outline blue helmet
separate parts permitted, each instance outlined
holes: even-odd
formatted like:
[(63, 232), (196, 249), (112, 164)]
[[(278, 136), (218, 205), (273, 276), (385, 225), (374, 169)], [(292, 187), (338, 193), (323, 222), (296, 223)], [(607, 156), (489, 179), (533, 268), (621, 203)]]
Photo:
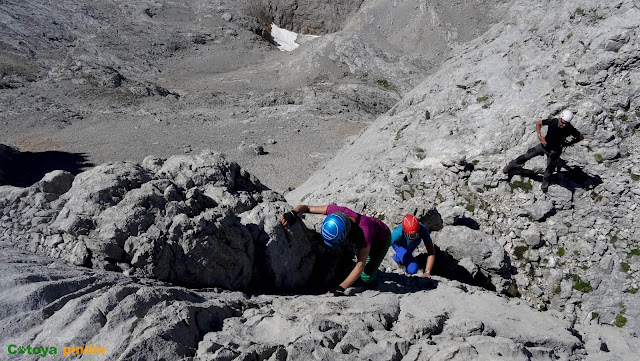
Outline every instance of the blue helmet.
[(323, 222), (321, 229), (321, 235), (325, 243), (326, 244), (331, 247), (338, 247), (344, 242), (350, 230), (351, 222), (347, 215), (341, 212), (334, 212), (327, 216)]

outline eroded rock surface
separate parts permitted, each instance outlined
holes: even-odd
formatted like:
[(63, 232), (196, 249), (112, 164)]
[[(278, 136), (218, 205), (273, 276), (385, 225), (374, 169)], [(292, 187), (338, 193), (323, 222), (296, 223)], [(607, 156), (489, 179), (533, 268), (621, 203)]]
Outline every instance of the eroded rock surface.
[(538, 312), (521, 303), (498, 296), (492, 292), (441, 279), (429, 281), (397, 275), (384, 276), (379, 290), (366, 292), (354, 297), (249, 295), (215, 289), (189, 290), (156, 281), (78, 267), (12, 248), (2, 241), (0, 245), (1, 327), (0, 342), (4, 346), (56, 347), (58, 357), (64, 352), (64, 347), (103, 346), (105, 355), (84, 355), (112, 359), (146, 360), (163, 358), (193, 360), (251, 359), (263, 360), (328, 359), (414, 360), (433, 359), (467, 360), (475, 359), (548, 360), (609, 359), (609, 355), (624, 359), (633, 359), (633, 352), (639, 348), (638, 340), (622, 330), (604, 326), (574, 327), (551, 312)]
[(166, 159), (149, 157), (141, 164), (123, 162), (104, 164), (74, 176), (64, 171), (51, 172), (30, 188), (0, 187), (1, 219), (4, 239), (21, 248), (79, 265), (196, 286), (216, 286), (231, 289), (293, 289), (305, 286), (314, 269), (316, 255), (310, 237), (302, 226), (286, 230), (279, 224), (279, 216), (291, 208), (280, 195), (268, 189), (236, 164), (217, 154), (205, 152), (197, 156), (177, 156)]
[[(397, 359), (632, 360), (639, 354), (639, 259), (637, 215), (639, 196), (638, 17), (638, 1), (481, 2), (366, 1), (351, 15), (358, 1), (334, 2), (343, 8), (324, 29), (343, 29), (306, 43), (293, 53), (276, 52), (264, 39), (264, 25), (244, 8), (223, 1), (135, 2), (112, 0), (90, 6), (73, 1), (7, 1), (2, 4), (0, 91), (2, 142), (36, 150), (58, 149), (88, 153), (99, 166), (78, 175), (56, 170), (28, 188), (0, 187), (1, 274), (0, 311), (2, 344), (65, 346), (103, 345), (113, 359)], [(304, 227), (316, 228), (323, 217), (311, 215), (291, 230), (282, 230), (276, 218), (292, 206), (236, 166), (212, 154), (141, 159), (148, 154), (189, 154), (213, 146), (230, 152), (282, 190), (310, 180), (285, 196), (292, 204), (340, 203), (396, 226), (404, 214), (415, 213), (432, 231), (438, 253), (435, 282), (403, 275), (389, 257), (382, 263), (379, 288), (346, 297), (249, 295), (212, 289), (190, 290), (176, 284), (273, 291), (334, 285), (339, 252), (327, 253)], [(501, 167), (536, 143), (533, 121), (557, 115), (565, 107), (577, 112), (574, 124), (587, 138), (567, 151), (546, 195), (537, 189), (544, 160), (528, 162), (527, 170), (504, 176)], [(300, 1), (305, 7), (289, 12), (292, 2), (272, 0), (284, 25), (315, 28), (319, 22), (307, 13), (323, 6)], [(134, 151), (140, 162), (103, 163), (107, 160), (129, 159)], [(483, 286), (497, 292), (478, 288), (449, 278)], [(312, 168), (328, 164), (309, 179)]]
[[(469, 228), (502, 245), (514, 270), (511, 294), (519, 294), (535, 308), (560, 310), (569, 319), (614, 325), (640, 332), (638, 293), (640, 286), (640, 229), (635, 221), (640, 198), (638, 138), (640, 87), (638, 28), (639, 9), (633, 1), (605, 2), (572, 1), (564, 4), (513, 2), (502, 21), (478, 38), (455, 49), (440, 69), (416, 87), (304, 184), (284, 196), (292, 203), (321, 204), (333, 202), (357, 208), (397, 226), (405, 214), (415, 214), (422, 220), (431, 208), (440, 213), (445, 228), (435, 236), (448, 250), (470, 238), (474, 232), (452, 231), (456, 227)], [(503, 174), (503, 166), (536, 144), (535, 121), (555, 116), (565, 107), (577, 113), (572, 124), (585, 135), (585, 140), (565, 149), (558, 172), (553, 176), (547, 194), (539, 189), (546, 160), (539, 156), (511, 174)], [(482, 272), (483, 262), (476, 253), (456, 261), (467, 273)]]

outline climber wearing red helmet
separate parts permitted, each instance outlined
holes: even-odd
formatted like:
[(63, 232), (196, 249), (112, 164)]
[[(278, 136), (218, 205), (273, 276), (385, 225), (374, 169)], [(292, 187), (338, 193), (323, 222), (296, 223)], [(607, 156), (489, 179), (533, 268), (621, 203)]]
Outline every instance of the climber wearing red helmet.
[(435, 260), (434, 246), (427, 229), (414, 215), (408, 215), (403, 218), (402, 223), (395, 228), (392, 233), (392, 242), (391, 246), (395, 252), (393, 256), (394, 261), (403, 267), (404, 271), (410, 274), (416, 274), (419, 267), (416, 260), (413, 256), (412, 253), (422, 240), (429, 254), (427, 260), (423, 277), (431, 278), (431, 273)]

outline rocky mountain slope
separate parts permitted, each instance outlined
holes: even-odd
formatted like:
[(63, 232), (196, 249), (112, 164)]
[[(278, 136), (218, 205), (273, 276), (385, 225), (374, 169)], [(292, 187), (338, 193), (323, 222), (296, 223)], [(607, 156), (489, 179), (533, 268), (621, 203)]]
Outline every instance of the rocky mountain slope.
[[(446, 232), (436, 232), (435, 244), (467, 238), (459, 226), (469, 227), (503, 245), (517, 270), (513, 276), (520, 294), (537, 308), (558, 310), (577, 322), (596, 322), (638, 329), (639, 229), (635, 222), (640, 196), (638, 142), (640, 84), (639, 80), (638, 7), (631, 1), (613, 2), (575, 2), (545, 5), (514, 2), (505, 20), (477, 39), (456, 49), (436, 74), (430, 76), (305, 183), (286, 196), (291, 203), (342, 203), (397, 224), (406, 212), (426, 216), (434, 206), (443, 217)], [(544, 159), (532, 160), (520, 174), (510, 177), (502, 173), (502, 167), (536, 143), (534, 121), (558, 114), (565, 107), (577, 112), (574, 123), (587, 139), (563, 153), (562, 168), (553, 178), (547, 195), (538, 190)], [(477, 273), (477, 262), (464, 263), (471, 274)]]
[[(1, 288), (0, 340), (7, 351), (0, 358), (37, 358), (35, 347), (55, 347), (58, 355), (75, 346), (103, 348), (108, 359), (263, 360), (307, 359), (438, 360), (632, 360), (640, 350), (638, 289), (640, 252), (635, 215), (640, 195), (637, 144), (639, 81), (638, 6), (632, 1), (507, 2), (339, 1), (325, 3), (272, 1), (226, 3), (221, 1), (141, 2), (107, 1), (89, 5), (69, 0), (60, 2), (7, 1), (0, 4), (2, 60), (0, 102), (5, 130), (0, 141), (19, 149), (0, 147), (1, 181), (18, 186), (0, 186)], [(314, 230), (323, 217), (310, 216), (289, 230), (279, 226), (278, 215), (299, 203), (342, 203), (395, 226), (405, 213), (414, 213), (430, 228), (438, 251), (434, 281), (403, 275), (387, 254), (376, 290), (349, 289), (349, 297), (336, 298), (320, 295), (350, 268), (349, 251), (323, 248)], [(532, 161), (514, 177), (502, 174), (501, 167), (535, 143), (533, 121), (555, 115), (566, 107), (577, 113), (574, 123), (587, 139), (564, 152), (562, 166), (546, 195), (537, 189), (544, 160)], [(293, 30), (325, 34), (290, 53), (274, 50), (265, 31), (270, 20)], [(18, 166), (26, 159), (43, 161), (42, 150), (73, 160), (73, 173), (41, 166), (36, 182), (26, 182)], [(102, 165), (82, 171), (78, 155)], [(308, 179), (288, 194), (282, 192)]]
[[(18, 147), (24, 152), (54, 151), (78, 156), (95, 165), (108, 161), (140, 161), (150, 154), (166, 157), (209, 149), (227, 154), (274, 190), (284, 191), (299, 184), (338, 150), (346, 141), (395, 104), (401, 96), (443, 61), (451, 46), (477, 36), (497, 20), (494, 10), (502, 1), (473, 5), (442, 3), (413, 16), (421, 1), (397, 3), (375, 2), (361, 6), (362, 1), (303, 2), (295, 1), (236, 2), (192, 0), (182, 2), (144, 1), (134, 3), (118, 0), (87, 4), (73, 0), (56, 1), (7, 1), (0, 5), (0, 49), (0, 125), (0, 143)], [(277, 51), (268, 41), (271, 21), (295, 31), (322, 35), (293, 53)], [(458, 8), (476, 13), (473, 31), (449, 19)], [(407, 32), (416, 38), (414, 50), (396, 46)], [(394, 27), (385, 19), (406, 18), (405, 27)], [(352, 16), (361, 7), (364, 18)], [(349, 30), (332, 32), (348, 23)], [(298, 145), (305, 144), (309, 149), (301, 153)]]

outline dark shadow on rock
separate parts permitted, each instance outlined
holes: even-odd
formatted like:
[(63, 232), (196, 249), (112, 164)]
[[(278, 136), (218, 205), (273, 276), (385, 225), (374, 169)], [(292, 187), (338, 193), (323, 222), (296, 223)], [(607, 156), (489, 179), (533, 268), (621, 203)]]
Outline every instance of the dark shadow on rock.
[(438, 281), (434, 279), (420, 277), (419, 275), (413, 275), (390, 273), (379, 271), (374, 285), (365, 286), (362, 281), (358, 280), (349, 288), (345, 291), (345, 296), (355, 296), (369, 290), (374, 291), (395, 293), (396, 294), (405, 294), (418, 292), (437, 288)]
[(317, 234), (317, 240), (314, 244), (314, 251), (316, 259), (313, 271), (305, 289), (301, 290), (305, 293), (316, 294), (324, 293), (336, 286), (349, 275), (355, 264), (353, 252), (350, 248), (349, 242), (345, 242), (342, 246), (336, 249), (326, 246)]
[(87, 155), (83, 153), (72, 153), (56, 151), (47, 151), (43, 152), (21, 152), (15, 156), (4, 170), (7, 177), (6, 181), (8, 185), (20, 187), (28, 187), (41, 180), (44, 175), (55, 170), (63, 170), (71, 173), (75, 175), (95, 165), (87, 161)]
[(378, 277), (378, 285), (373, 289), (383, 292), (391, 292), (397, 294), (402, 294), (413, 293), (437, 288), (439, 281), (428, 278), (424, 278), (418, 275), (412, 275), (392, 273), (379, 272)]
[(453, 224), (455, 226), (464, 226), (470, 228), (474, 230), (479, 230), (480, 226), (478, 222), (471, 218), (465, 217), (455, 217)]
[(547, 221), (550, 218), (557, 214), (557, 210), (556, 208), (552, 208), (552, 209), (542, 216), (542, 218), (538, 219), (538, 222), (543, 223)]
[[(587, 173), (578, 166), (570, 166), (560, 157), (556, 169), (550, 180), (550, 184), (556, 184), (572, 191), (572, 192), (579, 188), (584, 189), (592, 189), (603, 182), (600, 176), (593, 176)], [(541, 183), (543, 179), (542, 175), (531, 170), (520, 167), (513, 167), (508, 173), (508, 180), (511, 181), (511, 178), (515, 175), (519, 175)]]
[(555, 179), (558, 184), (572, 191), (574, 191), (579, 188), (584, 189), (592, 189), (603, 183), (601, 177), (597, 175), (593, 176), (585, 172), (582, 168), (577, 166), (571, 167), (566, 164), (561, 158), (558, 163), (558, 172), (554, 175), (557, 177), (552, 177), (552, 184)]
[(444, 226), (444, 222), (443, 221), (442, 216), (436, 208), (427, 209), (423, 210), (420, 214), (416, 213), (416, 217), (418, 218), (420, 222), (424, 224), (430, 232), (442, 230)]
[[(455, 280), (464, 283), (476, 285), (483, 287), (486, 286), (474, 283), (474, 278), (472, 274), (463, 267), (458, 265), (458, 260), (446, 252), (441, 250), (436, 247), (436, 261), (432, 273), (448, 279)], [(422, 265), (426, 264), (427, 254), (421, 254), (416, 257), (418, 264)]]
[[(452, 255), (434, 245), (436, 256), (436, 261), (432, 270), (432, 274), (438, 276), (463, 283), (483, 288), (488, 290), (495, 291), (496, 287), (492, 282), (491, 278), (481, 270), (478, 270), (473, 274), (459, 264), (459, 260), (455, 259)], [(419, 265), (425, 265), (428, 255), (429, 254), (424, 253), (416, 256), (416, 260)]]
[(515, 175), (519, 175), (540, 182), (542, 182), (542, 175), (541, 175), (534, 171), (520, 167), (513, 167), (508, 173), (508, 180), (511, 181), (511, 178)]

